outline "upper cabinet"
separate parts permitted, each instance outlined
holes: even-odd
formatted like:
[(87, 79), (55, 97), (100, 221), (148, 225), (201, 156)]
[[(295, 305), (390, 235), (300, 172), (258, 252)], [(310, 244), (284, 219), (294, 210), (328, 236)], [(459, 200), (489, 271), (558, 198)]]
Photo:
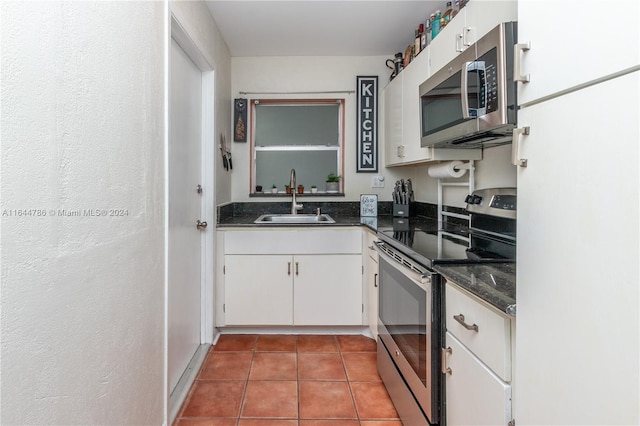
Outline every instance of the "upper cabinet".
[[(615, 2), (615, 14), (608, 3), (602, 3), (600, 7), (587, 7), (579, 3), (567, 1), (548, 3), (532, 0), (519, 0), (518, 5), (518, 36), (519, 44), (529, 44), (529, 49), (518, 53), (515, 60), (520, 62), (520, 75), (529, 76), (530, 83), (518, 84), (518, 103), (522, 105), (553, 94), (638, 66), (640, 55), (640, 28), (637, 23), (640, 12), (640, 4), (635, 0), (626, 0)], [(614, 16), (613, 20), (606, 17)]]
[(430, 74), (434, 73), (443, 67), (461, 52), (465, 50), (483, 36), (502, 22), (516, 21), (518, 9), (516, 0), (500, 1), (487, 1), (471, 0), (441, 32), (432, 42), (429, 47), (430, 51)]
[(443, 67), (455, 57), (501, 22), (516, 20), (517, 8), (515, 1), (487, 1), (471, 0), (425, 49), (397, 76), (384, 89), (382, 95), (385, 156), (386, 167), (445, 160), (477, 160), (482, 158), (482, 151), (478, 149), (442, 149), (430, 147), (421, 147), (421, 121), (419, 87), (429, 76)]

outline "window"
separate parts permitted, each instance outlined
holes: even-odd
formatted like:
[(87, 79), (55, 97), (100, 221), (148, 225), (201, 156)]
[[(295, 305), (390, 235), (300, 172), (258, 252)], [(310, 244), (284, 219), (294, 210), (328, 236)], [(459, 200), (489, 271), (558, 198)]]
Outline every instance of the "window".
[(251, 105), (252, 123), (253, 127), (251, 143), (252, 145), (251, 192), (255, 191), (256, 184), (262, 186), (265, 193), (274, 185), (281, 191), (288, 185), (291, 169), (296, 169), (296, 183), (304, 186), (305, 193), (310, 192), (311, 186), (316, 185), (319, 193), (324, 191), (326, 178), (331, 173), (342, 175), (343, 145), (344, 99), (316, 99), (312, 100), (252, 100)]

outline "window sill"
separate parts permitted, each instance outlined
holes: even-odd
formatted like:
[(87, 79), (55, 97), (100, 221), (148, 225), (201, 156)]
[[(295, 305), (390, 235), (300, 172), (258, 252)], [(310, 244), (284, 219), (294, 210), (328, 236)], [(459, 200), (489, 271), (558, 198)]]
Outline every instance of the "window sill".
[[(269, 192), (260, 192), (258, 193), (251, 193), (248, 195), (252, 198), (287, 198), (291, 198), (292, 194), (288, 194), (284, 192), (273, 193)], [(305, 192), (302, 194), (296, 193), (296, 197), (343, 197), (346, 195), (340, 192), (338, 193), (328, 193), (325, 191), (319, 191), (315, 193)]]

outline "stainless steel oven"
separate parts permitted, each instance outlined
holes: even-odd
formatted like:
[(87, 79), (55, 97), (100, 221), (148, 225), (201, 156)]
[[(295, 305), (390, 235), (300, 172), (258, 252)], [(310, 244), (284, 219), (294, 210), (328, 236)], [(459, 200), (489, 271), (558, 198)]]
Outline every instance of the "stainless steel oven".
[(405, 226), (378, 231), (379, 275), (378, 370), (404, 424), (414, 426), (446, 423), (444, 381), (441, 372), (440, 350), (445, 330), (443, 322), (444, 310), (443, 278), (434, 270), (441, 264), (514, 262), (516, 245), (516, 188), (490, 188), (475, 191), (467, 197), (467, 211), (470, 215), (469, 226), (446, 226), (435, 221), (421, 221), (418, 226)]
[(440, 276), (387, 244), (380, 242), (376, 245), (379, 252), (379, 281), (378, 368), (381, 376), (404, 424), (415, 426), (438, 423), (440, 414), (440, 398), (439, 349), (441, 345), (442, 333), (440, 309), (441, 281)]

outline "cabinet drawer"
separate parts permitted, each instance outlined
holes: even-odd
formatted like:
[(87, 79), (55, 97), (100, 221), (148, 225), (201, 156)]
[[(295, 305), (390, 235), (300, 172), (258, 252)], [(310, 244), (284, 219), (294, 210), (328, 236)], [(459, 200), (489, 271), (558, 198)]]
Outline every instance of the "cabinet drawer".
[(511, 321), (507, 316), (501, 314), (483, 302), (452, 285), (446, 284), (446, 330), (453, 335), (503, 380), (507, 382), (511, 382)]
[(224, 243), (224, 254), (358, 254), (362, 253), (362, 233), (361, 229), (347, 230), (310, 230), (306, 229), (286, 230), (266, 230), (234, 231), (225, 232)]

